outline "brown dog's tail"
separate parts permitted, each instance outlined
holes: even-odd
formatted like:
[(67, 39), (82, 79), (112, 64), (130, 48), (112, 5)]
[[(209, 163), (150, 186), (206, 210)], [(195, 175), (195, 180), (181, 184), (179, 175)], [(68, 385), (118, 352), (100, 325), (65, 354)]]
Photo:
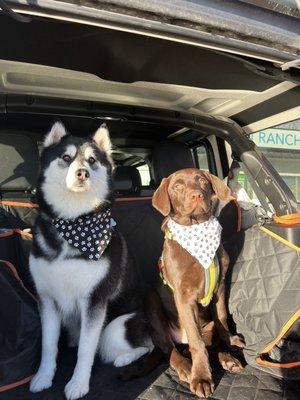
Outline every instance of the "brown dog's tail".
[(127, 381), (136, 378), (142, 377), (146, 375), (156, 368), (164, 359), (163, 353), (158, 347), (154, 347), (151, 353), (150, 353), (141, 359), (132, 364), (128, 365), (119, 375), (119, 378), (124, 381)]

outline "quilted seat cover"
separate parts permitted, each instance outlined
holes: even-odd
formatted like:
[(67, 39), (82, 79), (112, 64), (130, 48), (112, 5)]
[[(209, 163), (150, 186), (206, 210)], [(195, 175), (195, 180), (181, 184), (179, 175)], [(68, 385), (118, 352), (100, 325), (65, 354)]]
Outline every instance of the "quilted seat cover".
[[(253, 227), (245, 232), (245, 240), (243, 248), (233, 269), (230, 294), (229, 308), (237, 327), (237, 331), (244, 335), (246, 342), (245, 356), (248, 363), (253, 366), (266, 370), (277, 376), (282, 376), (288, 379), (300, 379), (300, 367), (290, 368), (283, 368), (263, 366), (257, 363), (256, 359), (262, 352), (264, 348), (278, 336), (282, 328), (300, 308), (300, 253), (266, 233), (257, 227)], [(294, 343), (294, 349), (300, 354), (300, 341)]]

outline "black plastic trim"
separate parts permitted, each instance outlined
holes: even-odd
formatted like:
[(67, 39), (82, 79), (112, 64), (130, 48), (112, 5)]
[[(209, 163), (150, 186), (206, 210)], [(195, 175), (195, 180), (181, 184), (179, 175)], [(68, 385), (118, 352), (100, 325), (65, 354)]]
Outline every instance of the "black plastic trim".
[(193, 143), (192, 149), (195, 162), (195, 163), (198, 169), (200, 167), (199, 162), (197, 155), (197, 148), (202, 147), (204, 147), (206, 151), (208, 163), (209, 171), (213, 174), (217, 175), (217, 170), (216, 166), (214, 153), (211, 144), (207, 139), (204, 139), (196, 143)]
[(287, 91), (261, 103), (230, 117), (241, 126), (245, 126), (255, 122), (277, 114), (295, 107), (299, 106), (300, 92), (300, 87), (298, 86)]
[(0, 92), (0, 113), (5, 113), (6, 111), (6, 96), (5, 94), (1, 94)]
[(228, 174), (229, 170), (229, 166), (227, 154), (225, 145), (225, 141), (219, 137), (217, 137), (216, 140), (217, 140), (217, 144), (220, 157), (220, 159), (223, 175), (225, 178)]

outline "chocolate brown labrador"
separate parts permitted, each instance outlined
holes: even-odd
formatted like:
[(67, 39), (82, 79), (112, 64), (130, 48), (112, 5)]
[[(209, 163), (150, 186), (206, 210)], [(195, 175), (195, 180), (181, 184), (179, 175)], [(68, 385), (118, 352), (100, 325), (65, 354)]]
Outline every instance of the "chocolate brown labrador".
[[(229, 330), (227, 322), (227, 310), (225, 302), (225, 287), (224, 282), (229, 263), (229, 258), (221, 243), (217, 249), (220, 271), (217, 286), (209, 306), (205, 307), (198, 303), (198, 299), (203, 298), (205, 293), (205, 270), (198, 260), (193, 256), (175, 240), (165, 238), (162, 257), (163, 263), (163, 275), (169, 286), (164, 285), (161, 281), (156, 293), (150, 294), (148, 308), (155, 345), (161, 350), (168, 359), (172, 368), (176, 371), (180, 379), (189, 383), (191, 392), (200, 397), (208, 397), (213, 393), (214, 387), (207, 348), (211, 347), (218, 337), (230, 348), (231, 346), (240, 348), (244, 347), (244, 343), (240, 337), (232, 334)], [(178, 171), (163, 180), (153, 196), (152, 205), (162, 214), (166, 217), (162, 225), (162, 231), (166, 230), (168, 218), (183, 226), (188, 226), (202, 223), (209, 220), (212, 215), (214, 199), (218, 198), (224, 201), (230, 197), (230, 189), (217, 177), (199, 169), (190, 168)], [(224, 369), (233, 372), (240, 372), (243, 368), (239, 360), (228, 352), (219, 350), (214, 353)], [(178, 350), (178, 343), (188, 343), (189, 358)]]

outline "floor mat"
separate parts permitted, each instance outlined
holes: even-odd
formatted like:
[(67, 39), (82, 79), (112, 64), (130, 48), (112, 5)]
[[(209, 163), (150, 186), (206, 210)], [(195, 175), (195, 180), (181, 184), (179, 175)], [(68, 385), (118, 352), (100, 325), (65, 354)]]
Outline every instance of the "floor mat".
[[(210, 399), (215, 400), (300, 400), (300, 381), (285, 381), (274, 377), (266, 373), (251, 367), (247, 366), (242, 374), (230, 374), (222, 370), (214, 370), (214, 380), (216, 388), (214, 394)], [(138, 396), (138, 400), (152, 400), (156, 399), (167, 400), (194, 400), (198, 398), (190, 393), (187, 385), (179, 382), (178, 378), (174, 371), (167, 369), (156, 380), (148, 389)]]
[[(145, 377), (127, 382), (120, 381), (117, 377), (119, 370), (111, 366), (103, 365), (100, 361), (96, 360), (91, 379), (90, 392), (82, 399), (87, 400), (187, 400), (197, 399), (190, 393), (187, 385), (180, 383), (175, 373), (164, 364)], [(233, 375), (218, 369), (214, 369), (214, 378), (216, 389), (211, 399), (220, 400), (300, 400), (300, 382), (281, 380), (248, 366), (241, 375)], [(76, 362), (76, 351), (68, 350), (58, 361), (58, 370), (52, 388), (36, 394), (29, 392), (28, 384), (0, 394), (0, 400), (65, 400), (63, 389), (70, 378)]]
[[(160, 375), (166, 367), (161, 366), (144, 378), (137, 379), (127, 382), (123, 382), (118, 379), (118, 375), (121, 370), (109, 365), (105, 365), (97, 358), (94, 364), (90, 386), (90, 392), (82, 399), (87, 400), (124, 400), (137, 399), (139, 395), (145, 391)], [(65, 400), (64, 393), (64, 387), (70, 379), (76, 363), (76, 349), (63, 349), (63, 355), (58, 360), (58, 368), (51, 388), (38, 393), (31, 393), (29, 390), (29, 383), (5, 392), (0, 393), (0, 400)]]

